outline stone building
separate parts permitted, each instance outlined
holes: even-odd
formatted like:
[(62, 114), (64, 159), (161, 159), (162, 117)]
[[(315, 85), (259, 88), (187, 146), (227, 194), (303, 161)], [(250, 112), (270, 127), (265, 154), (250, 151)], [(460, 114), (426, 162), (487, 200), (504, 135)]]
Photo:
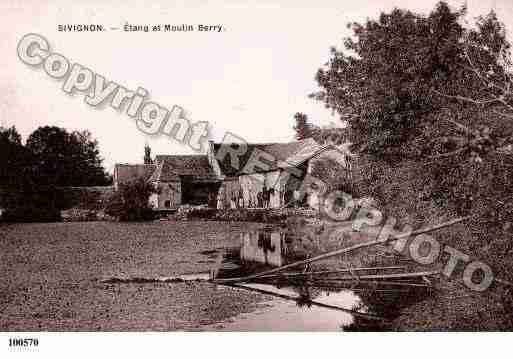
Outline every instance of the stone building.
[[(141, 177), (152, 183), (158, 188), (159, 193), (151, 196), (150, 201), (155, 209), (172, 209), (184, 204), (197, 205), (203, 204), (219, 208), (278, 208), (283, 207), (294, 201), (294, 195), (302, 189), (314, 162), (325, 157), (334, 159), (349, 169), (350, 165), (350, 156), (332, 145), (323, 146), (311, 139), (286, 143), (264, 143), (258, 144), (236, 143), (210, 143), (206, 155), (157, 155), (153, 164), (141, 165), (133, 165), (119, 164), (114, 167), (114, 186), (117, 190), (119, 185)], [(307, 190), (306, 203), (315, 208), (319, 201), (316, 191), (313, 186)]]

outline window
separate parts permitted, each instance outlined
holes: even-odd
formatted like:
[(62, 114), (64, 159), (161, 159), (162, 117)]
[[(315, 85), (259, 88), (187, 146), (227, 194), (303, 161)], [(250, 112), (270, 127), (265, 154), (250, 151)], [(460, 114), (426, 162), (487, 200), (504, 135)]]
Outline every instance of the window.
[(170, 200), (166, 200), (164, 203), (165, 208), (170, 208)]

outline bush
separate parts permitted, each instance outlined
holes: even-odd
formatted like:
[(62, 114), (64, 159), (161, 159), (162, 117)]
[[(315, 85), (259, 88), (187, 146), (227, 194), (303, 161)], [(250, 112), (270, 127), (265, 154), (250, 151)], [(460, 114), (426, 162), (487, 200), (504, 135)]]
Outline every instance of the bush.
[(113, 192), (112, 187), (106, 186), (104, 187), (69, 187), (61, 188), (63, 205), (59, 208), (66, 209), (70, 209), (77, 208), (87, 210), (102, 210), (105, 206), (105, 199), (109, 197)]
[(220, 210), (212, 208), (197, 208), (188, 208), (180, 210), (173, 216), (169, 217), (178, 220), (209, 220), (216, 221), (239, 222), (277, 223), (283, 223), (287, 217), (283, 210), (263, 209), (248, 209), (244, 208), (234, 209), (226, 209)]
[(154, 213), (149, 203), (149, 198), (151, 194), (158, 193), (152, 184), (148, 183), (143, 179), (139, 179), (128, 183), (120, 185), (118, 190), (111, 195), (106, 201), (105, 213), (110, 216), (116, 218), (120, 221), (137, 221), (154, 220)]
[(61, 221), (61, 216), (60, 212), (57, 208), (51, 207), (44, 208), (35, 205), (27, 204), (29, 205), (24, 205), (6, 209), (2, 214), (1, 221), (8, 222), (57, 222)]
[(338, 190), (349, 194), (353, 194), (353, 189), (348, 170), (344, 165), (330, 158), (321, 158), (312, 160), (312, 176), (320, 180), (327, 185), (326, 191), (330, 192)]
[(98, 221), (99, 217), (97, 211), (93, 210), (76, 208), (65, 210), (61, 212), (62, 220), (65, 222), (81, 222)]
[(53, 186), (37, 186), (23, 179), (20, 181), (23, 182), (19, 189), (11, 189), (3, 193), (2, 200), (5, 209), (2, 215), (1, 220), (5, 222), (52, 222), (61, 221), (61, 216), (60, 212), (62, 203), (62, 195), (60, 190)]
[(286, 221), (286, 216), (279, 211), (274, 210), (270, 209), (227, 209), (223, 210), (218, 210), (216, 214), (215, 220), (222, 221), (236, 221), (247, 222), (270, 223), (280, 223)]

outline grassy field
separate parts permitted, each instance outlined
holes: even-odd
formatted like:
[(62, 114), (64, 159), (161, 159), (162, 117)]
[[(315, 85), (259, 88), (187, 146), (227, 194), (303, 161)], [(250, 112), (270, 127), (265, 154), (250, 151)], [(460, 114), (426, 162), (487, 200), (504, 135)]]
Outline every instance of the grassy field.
[(260, 295), (206, 284), (176, 283), (154, 284), (102, 284), (99, 280), (112, 276), (131, 276), (154, 277), (206, 271), (212, 267), (212, 260), (199, 252), (217, 248), (235, 246), (239, 243), (239, 235), (242, 228), (247, 229), (258, 224), (206, 222), (162, 222), (129, 224), (125, 223), (87, 222), (81, 223), (20, 224), (0, 225), (0, 331), (21, 331), (44, 330), (55, 331), (78, 330), (92, 331), (169, 330), (194, 330), (205, 324), (212, 324), (229, 318), (239, 313), (253, 310), (264, 297)]

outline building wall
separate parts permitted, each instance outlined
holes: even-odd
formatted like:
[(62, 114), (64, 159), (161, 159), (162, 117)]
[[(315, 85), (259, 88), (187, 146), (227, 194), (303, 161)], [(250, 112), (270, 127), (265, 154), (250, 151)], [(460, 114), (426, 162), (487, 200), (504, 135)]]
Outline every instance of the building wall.
[(218, 178), (222, 178), (223, 176), (222, 172), (216, 158), (215, 157), (214, 149), (214, 145), (213, 141), (209, 141), (207, 152), (207, 155), (208, 161), (213, 170), (215, 174)]
[(246, 203), (253, 207), (258, 207), (258, 193), (263, 192), (264, 186), (268, 190), (273, 189), (269, 199), (269, 208), (280, 208), (284, 203), (284, 197), (286, 186), (286, 182), (282, 179), (283, 170), (277, 170), (275, 171), (258, 174), (243, 175), (239, 177), (239, 182), (243, 191), (244, 201)]
[(238, 197), (238, 194), (241, 189), (239, 182), (237, 177), (233, 178), (228, 178), (223, 181), (219, 189), (217, 199), (217, 208), (222, 209), (235, 208), (235, 202), (233, 202), (233, 199)]
[(264, 173), (241, 175), (236, 177), (225, 179), (222, 184), (218, 194), (218, 208), (236, 208), (240, 207), (247, 208), (252, 208), (261, 207), (258, 198), (258, 194), (263, 192), (264, 186), (268, 190), (272, 189), (274, 190), (269, 199), (269, 208), (279, 208), (285, 204), (285, 194), (287, 190), (287, 185), (289, 180), (289, 176), (284, 170), (277, 170)]
[[(156, 209), (160, 209), (175, 208), (179, 206), (182, 202), (181, 185), (180, 181), (175, 181), (171, 182), (160, 182), (155, 184), (156, 188), (159, 190), (159, 194), (153, 194), (149, 200), (151, 205)], [(166, 201), (169, 201), (169, 207), (166, 206)]]

